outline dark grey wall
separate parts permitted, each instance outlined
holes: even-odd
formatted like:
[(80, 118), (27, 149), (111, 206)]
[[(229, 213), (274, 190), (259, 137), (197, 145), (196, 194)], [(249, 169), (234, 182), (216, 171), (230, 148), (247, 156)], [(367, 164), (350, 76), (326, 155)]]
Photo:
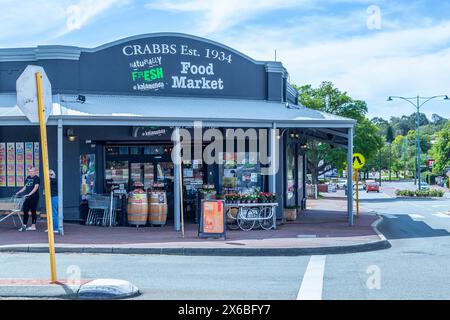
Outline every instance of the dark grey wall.
[[(119, 41), (115, 44), (92, 50), (71, 47), (63, 48), (71, 53), (71, 59), (80, 56), (78, 60), (68, 60), (61, 52), (61, 58), (56, 59), (57, 55), (52, 50), (59, 52), (63, 49), (51, 46), (39, 47), (35, 61), (0, 62), (0, 92), (15, 92), (15, 82), (27, 65), (32, 64), (43, 66), (52, 84), (53, 93), (74, 94), (109, 94), (212, 97), (280, 101), (287, 99), (286, 86), (286, 74), (280, 62), (258, 62), (222, 45), (205, 40), (185, 35), (148, 35), (143, 38)], [(174, 88), (174, 77), (186, 77), (186, 81), (190, 80), (220, 81), (223, 85), (223, 90), (205, 87), (199, 88)], [(144, 71), (161, 67), (164, 76), (159, 79), (152, 79), (132, 76), (142, 76)], [(197, 66), (208, 67), (209, 74), (195, 74), (195, 69), (188, 69), (188, 73), (182, 73), (182, 62)], [(18, 56), (27, 49), (14, 49)], [(157, 83), (159, 87), (150, 89), (148, 87)], [(147, 90), (138, 89), (146, 84)], [(269, 71), (265, 70), (270, 64)]]
[[(0, 127), (0, 142), (40, 142), (39, 126), (4, 127)], [(50, 168), (52, 168), (58, 175), (57, 168), (57, 144), (56, 127), (48, 127), (47, 130), (49, 161)], [(22, 187), (2, 187), (0, 190), (0, 197), (8, 197), (12, 195)], [(41, 188), (40, 192), (41, 198), (40, 205), (42, 208), (43, 201), (42, 192), (43, 188)], [(40, 167), (40, 172), (42, 172), (42, 167)]]

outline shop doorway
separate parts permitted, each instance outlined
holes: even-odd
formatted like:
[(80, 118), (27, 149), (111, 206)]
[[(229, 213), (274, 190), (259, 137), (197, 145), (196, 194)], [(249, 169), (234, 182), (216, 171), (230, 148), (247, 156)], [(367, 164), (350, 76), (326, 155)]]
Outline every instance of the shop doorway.
[(173, 219), (173, 209), (174, 205), (173, 201), (174, 183), (174, 165), (171, 159), (172, 145), (107, 145), (104, 147), (105, 153), (105, 175), (104, 186), (107, 193), (113, 188), (119, 187), (124, 189), (128, 192), (132, 191), (136, 184), (142, 184), (145, 190), (151, 189), (155, 183), (163, 184), (166, 192), (168, 209), (168, 220)]

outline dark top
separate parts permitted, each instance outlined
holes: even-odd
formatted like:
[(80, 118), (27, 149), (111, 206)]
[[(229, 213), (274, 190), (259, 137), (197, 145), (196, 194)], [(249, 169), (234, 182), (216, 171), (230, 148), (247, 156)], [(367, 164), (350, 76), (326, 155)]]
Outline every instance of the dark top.
[[(26, 187), (25, 191), (25, 195), (28, 195), (33, 189), (36, 184), (38, 185), (40, 184), (40, 180), (39, 176), (33, 176), (35, 177), (27, 176), (26, 180), (25, 181), (25, 187)], [(31, 196), (39, 196), (39, 192), (38, 190)]]
[(55, 197), (58, 196), (58, 189), (57, 178), (50, 178), (50, 183), (51, 197)]

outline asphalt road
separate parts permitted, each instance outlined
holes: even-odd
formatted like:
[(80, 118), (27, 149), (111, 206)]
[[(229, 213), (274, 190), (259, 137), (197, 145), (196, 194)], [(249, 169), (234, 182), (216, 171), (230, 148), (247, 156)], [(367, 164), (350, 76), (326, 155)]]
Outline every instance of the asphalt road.
[[(367, 209), (376, 211), (386, 217), (379, 229), (391, 241), (392, 249), (364, 253), (320, 256), (280, 257), (205, 257), (129, 255), (73, 254), (58, 254), (57, 261), (59, 276), (65, 278), (78, 269), (82, 279), (115, 278), (128, 280), (140, 288), (143, 293), (138, 299), (345, 299), (450, 299), (450, 215), (445, 214), (450, 208), (450, 200), (418, 200), (396, 201), (388, 198), (361, 204)], [(18, 254), (0, 254), (0, 278), (48, 278), (48, 256), (44, 254)]]

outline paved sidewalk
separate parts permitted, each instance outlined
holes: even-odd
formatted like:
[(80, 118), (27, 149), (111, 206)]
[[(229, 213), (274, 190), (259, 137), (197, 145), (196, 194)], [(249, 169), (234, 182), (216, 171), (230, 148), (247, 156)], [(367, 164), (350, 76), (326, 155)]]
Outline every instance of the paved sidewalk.
[[(276, 230), (254, 230), (247, 232), (239, 230), (228, 230), (226, 239), (201, 239), (197, 237), (198, 225), (192, 224), (186, 224), (185, 239), (169, 225), (164, 227), (117, 227), (113, 228), (86, 226), (65, 223), (65, 236), (55, 236), (57, 252), (137, 253), (158, 254), (212, 255), (289, 255), (339, 253), (373, 250), (389, 247), (389, 243), (375, 231), (372, 225), (380, 218), (376, 215), (364, 212), (354, 219), (355, 223), (353, 227), (348, 226), (346, 211), (346, 201), (321, 199), (308, 201), (308, 209), (301, 214), (296, 221), (279, 225)], [(39, 223), (37, 232), (30, 231), (19, 233), (10, 221), (0, 223), (0, 251), (47, 252), (47, 235), (44, 231), (46, 223)]]

